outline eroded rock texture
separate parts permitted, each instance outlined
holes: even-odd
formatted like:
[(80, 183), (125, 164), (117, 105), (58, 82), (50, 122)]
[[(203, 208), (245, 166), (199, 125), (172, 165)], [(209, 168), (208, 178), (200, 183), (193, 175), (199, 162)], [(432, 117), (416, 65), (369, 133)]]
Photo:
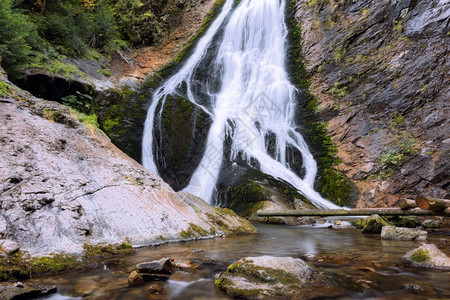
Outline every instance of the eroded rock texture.
[(209, 205), (194, 197), (187, 200), (188, 196), (175, 193), (167, 184), (120, 151), (96, 128), (83, 125), (63, 106), (57, 103), (34, 98), (14, 87), (10, 95), (0, 100), (0, 238), (19, 242), (21, 249), (39, 253), (61, 252), (80, 253), (84, 243), (116, 243), (129, 239), (133, 245), (139, 245), (243, 232), (243, 228), (256, 231), (247, 221), (243, 222), (238, 216), (210, 208), (207, 215), (196, 208)]
[(299, 0), (296, 5), (295, 16), (302, 28), (302, 49), (307, 71), (311, 79), (311, 93), (318, 99), (320, 120), (328, 123), (328, 131), (338, 148), (338, 156), (342, 161), (338, 166), (354, 184), (359, 193), (358, 199), (353, 199), (355, 205), (361, 207), (393, 205), (400, 196), (414, 197), (418, 194), (444, 198), (449, 198), (450, 141), (449, 122), (450, 77), (449, 32), (450, 5), (449, 1), (427, 0), (419, 1), (365, 0), (343, 1), (315, 1)]

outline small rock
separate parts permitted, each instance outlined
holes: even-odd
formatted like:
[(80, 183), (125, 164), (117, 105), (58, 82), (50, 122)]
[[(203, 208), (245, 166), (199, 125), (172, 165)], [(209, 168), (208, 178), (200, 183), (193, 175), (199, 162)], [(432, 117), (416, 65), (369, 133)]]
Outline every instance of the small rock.
[(439, 228), (441, 225), (441, 220), (433, 220), (429, 219), (422, 222), (422, 226), (425, 228)]
[(390, 225), (388, 221), (387, 221), (382, 217), (376, 214), (371, 216), (364, 221), (363, 229), (362, 232), (365, 233), (381, 233), (382, 227)]
[(146, 287), (146, 292), (150, 293), (151, 294), (160, 294), (164, 292), (164, 287), (158, 284), (151, 284)]
[(8, 254), (12, 254), (20, 250), (20, 246), (17, 242), (10, 240), (0, 240), (0, 247), (3, 248), (4, 252)]
[(189, 270), (193, 268), (195, 268), (194, 267), (189, 260), (175, 260), (173, 263), (179, 271), (180, 270)]
[(174, 260), (171, 258), (161, 258), (163, 259), (153, 261), (151, 262), (145, 262), (137, 264), (136, 267), (139, 271), (140, 273), (161, 274), (170, 274), (174, 273), (175, 269), (176, 269), (173, 263)]
[(414, 240), (425, 241), (427, 238), (427, 232), (422, 230), (415, 229), (402, 227), (388, 226), (383, 226), (382, 229), (381, 234), (381, 238), (387, 240)]
[(142, 277), (138, 272), (134, 271), (132, 271), (128, 278), (128, 282), (130, 286), (136, 286), (141, 285), (145, 282), (144, 281)]
[(443, 269), (450, 269), (450, 258), (446, 254), (441, 251), (433, 244), (423, 244), (422, 246), (416, 249), (412, 250), (408, 252), (402, 257), (402, 261), (406, 264), (410, 266), (417, 267), (421, 267)]

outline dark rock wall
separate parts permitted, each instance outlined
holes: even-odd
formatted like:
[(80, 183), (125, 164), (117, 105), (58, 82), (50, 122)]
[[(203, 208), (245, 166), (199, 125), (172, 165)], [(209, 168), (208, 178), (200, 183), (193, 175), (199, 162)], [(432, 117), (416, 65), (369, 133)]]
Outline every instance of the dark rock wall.
[(296, 4), (296, 18), (302, 29), (302, 54), (311, 84), (310, 91), (319, 101), (318, 114), (322, 121), (328, 124), (327, 130), (338, 147), (338, 155), (341, 162), (337, 168), (350, 178), (360, 196), (354, 204), (361, 207), (392, 205), (401, 197), (414, 197), (418, 194), (444, 198), (450, 196), (449, 186), (450, 152), (449, 114), (450, 26), (450, 3), (446, 1), (418, 0), (395, 1), (383, 0), (379, 1), (359, 0), (346, 1), (300, 0)]

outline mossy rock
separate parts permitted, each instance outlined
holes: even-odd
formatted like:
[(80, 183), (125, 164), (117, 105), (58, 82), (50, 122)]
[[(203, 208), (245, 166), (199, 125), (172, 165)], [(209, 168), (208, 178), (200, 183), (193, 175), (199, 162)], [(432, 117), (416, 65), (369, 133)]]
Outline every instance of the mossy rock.
[(378, 215), (373, 215), (364, 220), (364, 223), (362, 232), (364, 233), (377, 234), (381, 233), (382, 229), (383, 226), (387, 226), (391, 225), (387, 220), (382, 217)]
[(302, 195), (290, 184), (254, 169), (249, 168), (242, 173), (240, 177), (234, 179), (234, 182), (222, 177), (222, 182), (218, 184), (219, 188), (219, 195), (222, 194), (222, 205), (231, 209), (241, 216), (246, 217), (250, 217), (255, 214), (258, 210), (263, 208), (264, 202), (269, 201), (275, 196), (280, 201), (293, 208), (295, 199), (300, 199), (307, 208), (314, 208), (310, 201)]
[[(264, 256), (260, 257), (250, 257), (244, 258), (230, 265), (225, 272), (221, 273), (215, 282), (216, 287), (226, 292), (229, 296), (237, 298), (250, 299), (265, 297), (275, 297), (299, 295), (306, 298), (310, 296), (316, 296), (317, 290), (322, 290), (321, 293), (326, 294), (329, 287), (333, 286), (333, 282), (325, 275), (318, 272), (312, 267), (300, 259), (296, 259), (288, 257), (277, 257)], [(316, 287), (313, 289), (309, 288), (312, 286)]]
[(421, 225), (421, 223), (418, 217), (414, 216), (386, 216), (385, 219), (392, 224), (397, 227), (415, 228)]

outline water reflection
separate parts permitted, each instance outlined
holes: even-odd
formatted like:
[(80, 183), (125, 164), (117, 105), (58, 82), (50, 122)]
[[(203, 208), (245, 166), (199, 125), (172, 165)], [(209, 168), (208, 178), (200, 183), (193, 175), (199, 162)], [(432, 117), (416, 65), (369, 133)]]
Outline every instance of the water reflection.
[[(400, 257), (410, 250), (420, 246), (422, 242), (410, 241), (389, 241), (381, 240), (378, 235), (362, 235), (360, 230), (349, 228), (334, 229), (307, 227), (294, 227), (270, 225), (257, 225), (260, 233), (255, 235), (170, 244), (138, 250), (136, 255), (119, 260), (115, 259), (106, 261), (96, 270), (83, 273), (62, 275), (39, 279), (40, 283), (57, 284), (61, 290), (60, 295), (53, 296), (52, 300), (77, 299), (86, 296), (90, 299), (149, 299), (149, 295), (146, 291), (146, 286), (129, 288), (127, 282), (127, 277), (134, 268), (136, 263), (168, 257), (172, 257), (181, 260), (189, 260), (198, 267), (189, 272), (180, 272), (173, 275), (168, 282), (157, 282), (163, 291), (150, 299), (228, 299), (226, 295), (214, 288), (214, 276), (225, 269), (227, 265), (243, 257), (267, 255), (296, 257), (307, 255), (316, 257), (313, 264), (322, 271), (333, 273), (352, 282), (356, 282), (363, 287), (362, 291), (350, 293), (345, 298), (361, 299), (381, 297), (385, 299), (402, 299), (450, 298), (450, 272), (441, 270), (402, 268), (400, 264)], [(436, 244), (445, 253), (450, 254), (450, 245), (431, 236), (428, 242)], [(78, 298), (63, 298), (62, 294)]]

